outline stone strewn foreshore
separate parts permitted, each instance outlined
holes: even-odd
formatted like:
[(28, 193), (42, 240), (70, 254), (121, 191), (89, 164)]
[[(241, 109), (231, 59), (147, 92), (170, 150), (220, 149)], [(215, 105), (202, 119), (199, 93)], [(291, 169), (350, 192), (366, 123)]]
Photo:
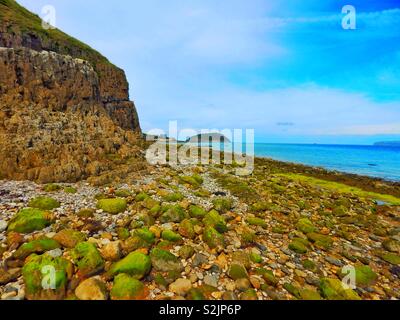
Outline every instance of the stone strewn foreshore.
[[(114, 299), (196, 299), (229, 300), (233, 299), (254, 300), (289, 299), (400, 299), (400, 212), (397, 206), (380, 206), (373, 200), (318, 186), (280, 174), (272, 167), (258, 161), (253, 175), (246, 177), (236, 177), (232, 166), (153, 167), (146, 176), (127, 184), (111, 184), (106, 187), (95, 187), (83, 182), (65, 185), (39, 185), (29, 182), (0, 181), (0, 299)], [(342, 286), (343, 267), (354, 271), (356, 286), (354, 290)], [(51, 287), (51, 269), (56, 270), (55, 287)]]

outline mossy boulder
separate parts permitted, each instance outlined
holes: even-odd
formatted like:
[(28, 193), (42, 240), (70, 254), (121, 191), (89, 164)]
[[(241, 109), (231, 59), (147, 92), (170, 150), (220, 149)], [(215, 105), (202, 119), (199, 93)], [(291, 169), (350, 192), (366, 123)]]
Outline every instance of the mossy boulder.
[(55, 184), (48, 184), (44, 186), (43, 190), (46, 192), (54, 192), (59, 191), (63, 188), (59, 185)]
[(158, 208), (157, 212), (154, 212), (156, 207), (159, 208), (160, 204), (160, 202), (150, 197), (146, 197), (142, 202), (141, 204), (144, 208), (154, 211), (151, 213), (155, 214), (158, 213), (159, 209)]
[(262, 276), (267, 284), (271, 286), (276, 287), (278, 285), (279, 281), (275, 276), (273, 272), (270, 270), (264, 270), (266, 271), (262, 272)]
[(228, 272), (228, 276), (234, 280), (242, 279), (246, 278), (245, 279), (249, 278), (249, 275), (245, 267), (241, 264), (237, 263), (234, 263), (230, 265)]
[(179, 224), (179, 228), (178, 230), (180, 235), (186, 238), (193, 239), (194, 239), (196, 235), (194, 227), (195, 224), (189, 219), (185, 219)]
[(52, 239), (44, 238), (43, 239), (35, 240), (29, 242), (24, 244), (18, 248), (18, 249), (13, 255), (14, 258), (19, 259), (24, 259), (30, 255), (34, 253), (39, 254), (56, 249), (60, 248), (60, 246), (58, 242)]
[(164, 201), (171, 202), (176, 202), (181, 201), (185, 198), (184, 197), (181, 193), (169, 193), (163, 197)]
[(195, 188), (199, 188), (203, 183), (204, 182), (203, 178), (199, 175), (195, 174), (196, 175), (188, 176), (183, 176), (179, 177), (180, 182), (186, 184), (187, 184)]
[(69, 249), (75, 248), (75, 247), (78, 243), (83, 242), (86, 240), (86, 236), (84, 233), (71, 229), (64, 229), (57, 233), (53, 238), (56, 241), (66, 248), (71, 248)]
[(138, 193), (135, 197), (135, 201), (140, 202), (144, 201), (145, 200), (150, 197), (147, 193), (143, 192)]
[(308, 241), (300, 238), (295, 238), (289, 245), (289, 249), (299, 254), (304, 254), (308, 252)]
[(250, 210), (254, 212), (262, 212), (270, 209), (271, 205), (270, 203), (261, 201), (262, 202), (257, 202), (251, 205)]
[(215, 210), (212, 210), (208, 213), (207, 213), (203, 220), (204, 225), (207, 227), (212, 227), (221, 233), (228, 231), (228, 227), (227, 226), (224, 218)]
[(63, 189), (65, 193), (72, 194), (76, 194), (78, 191), (76, 188), (72, 187), (66, 187)]
[(392, 253), (384, 253), (386, 254), (382, 254), (381, 257), (383, 260), (391, 264), (396, 265), (400, 265), (400, 256), (396, 254)]
[(256, 291), (253, 289), (248, 289), (240, 295), (240, 300), (249, 301), (254, 301), (258, 300), (258, 297)]
[(315, 290), (305, 289), (301, 289), (299, 293), (302, 300), (308, 300), (315, 301), (320, 300), (322, 299), (319, 293)]
[(49, 213), (38, 209), (30, 208), (26, 208), (18, 212), (11, 220), (8, 225), (8, 231), (12, 231), (20, 233), (30, 233), (39, 230), (43, 229), (51, 224), (51, 218)]
[(28, 257), (22, 271), (23, 278), (25, 285), (26, 298), (29, 300), (59, 300), (64, 298), (66, 293), (66, 288), (68, 281), (72, 276), (73, 270), (72, 264), (67, 260), (60, 257), (54, 258), (46, 254), (40, 255), (33, 254)]
[(114, 279), (113, 287), (112, 287), (110, 295), (112, 300), (143, 300), (148, 296), (148, 291), (142, 282), (132, 277), (127, 274), (122, 273), (117, 275)]
[(90, 276), (96, 274), (104, 268), (104, 261), (100, 253), (94, 244), (89, 242), (82, 242), (78, 243), (74, 249), (70, 251), (71, 257), (77, 267), (80, 276)]
[(202, 301), (206, 300), (206, 298), (201, 290), (197, 288), (191, 288), (188, 293), (186, 298), (189, 300), (196, 301)]
[(117, 234), (119, 239), (121, 240), (125, 240), (129, 238), (130, 237), (130, 233), (128, 229), (123, 227), (119, 227), (117, 230)]
[(146, 228), (142, 228), (134, 231), (132, 236), (122, 242), (122, 247), (125, 252), (128, 253), (135, 251), (142, 248), (150, 248), (155, 242), (155, 236), (150, 230)]
[(132, 194), (130, 190), (126, 189), (118, 189), (120, 190), (116, 190), (114, 194), (115, 194), (116, 197), (121, 198), (127, 198), (131, 196)]
[(284, 283), (283, 288), (291, 294), (298, 299), (301, 299), (300, 288), (290, 283)]
[(181, 247), (179, 251), (179, 257), (183, 259), (188, 259), (192, 257), (195, 253), (195, 249), (191, 246), (189, 245), (185, 245)]
[(97, 204), (97, 208), (102, 210), (107, 213), (113, 214), (117, 214), (121, 213), (125, 211), (127, 207), (127, 203), (126, 199), (122, 198), (115, 198), (113, 199), (103, 199), (99, 200)]
[(215, 229), (212, 227), (207, 227), (204, 229), (203, 236), (203, 241), (212, 249), (220, 247), (224, 247), (225, 243), (224, 236)]
[(337, 279), (327, 278), (323, 278), (320, 282), (320, 289), (323, 297), (329, 300), (361, 300), (361, 299), (356, 292), (349, 288), (346, 288), (341, 281)]
[(303, 267), (308, 270), (313, 271), (317, 270), (316, 269), (316, 265), (313, 261), (309, 260), (304, 260), (302, 263)]
[(87, 208), (83, 209), (82, 209), (77, 212), (77, 216), (84, 219), (92, 218), (94, 215), (96, 211), (95, 209)]
[(29, 203), (28, 204), (29, 207), (38, 209), (43, 210), (52, 210), (60, 207), (60, 203), (56, 200), (50, 197), (38, 197), (31, 199)]
[(304, 234), (311, 233), (315, 232), (317, 230), (316, 228), (311, 221), (307, 218), (304, 218), (299, 220), (296, 226), (298, 230), (304, 233)]
[[(365, 265), (357, 265), (356, 267), (355, 265), (356, 284), (357, 286), (361, 286), (363, 287), (371, 285), (377, 280), (378, 276), (369, 266)], [(347, 273), (344, 273), (340, 270), (339, 270), (338, 274), (340, 278), (346, 277)]]
[(262, 263), (263, 261), (263, 259), (260, 254), (252, 252), (250, 254), (250, 258), (252, 262), (257, 263)]
[(341, 205), (339, 206), (337, 206), (333, 208), (332, 212), (334, 216), (340, 217), (344, 217), (348, 215), (348, 209), (345, 207)]
[(183, 240), (182, 236), (176, 233), (171, 230), (164, 230), (161, 235), (162, 239), (168, 241), (176, 243), (182, 242)]
[(188, 217), (185, 211), (181, 206), (177, 205), (174, 206), (171, 206), (167, 207), (166, 211), (161, 215), (160, 220), (161, 223), (168, 223), (170, 222), (179, 223)]
[(268, 226), (265, 220), (264, 220), (260, 218), (252, 217), (250, 217), (246, 219), (246, 221), (249, 225), (254, 226), (259, 226), (263, 228), (266, 228)]
[(189, 212), (191, 217), (201, 219), (205, 217), (207, 213), (206, 210), (201, 207), (195, 205), (191, 205), (189, 208)]
[(392, 239), (386, 239), (382, 244), (383, 248), (389, 252), (400, 254), (400, 241), (399, 241)]
[(333, 239), (329, 236), (316, 233), (309, 233), (308, 235), (307, 233), (307, 238), (318, 247), (323, 249), (326, 250), (330, 249), (333, 245)]
[(138, 236), (150, 245), (153, 245), (155, 242), (155, 234), (152, 232), (147, 228), (142, 228), (134, 231), (134, 235)]
[(184, 269), (182, 264), (176, 256), (170, 252), (166, 250), (163, 250), (159, 248), (154, 248), (151, 252), (150, 256), (152, 265), (155, 271), (164, 272), (180, 272)]
[(225, 213), (232, 209), (233, 203), (232, 199), (226, 198), (217, 198), (212, 201), (213, 205), (214, 205), (214, 209), (220, 213)]
[(131, 253), (123, 259), (113, 264), (108, 273), (112, 276), (123, 273), (127, 274), (135, 279), (139, 280), (146, 276), (150, 272), (151, 266), (151, 261), (149, 256), (137, 251)]

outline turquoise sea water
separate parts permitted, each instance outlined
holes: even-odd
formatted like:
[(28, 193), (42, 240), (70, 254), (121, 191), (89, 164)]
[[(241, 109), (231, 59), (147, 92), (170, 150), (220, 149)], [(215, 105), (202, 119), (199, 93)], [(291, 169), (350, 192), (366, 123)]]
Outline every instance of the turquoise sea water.
[(387, 180), (400, 181), (400, 147), (394, 147), (363, 146), (349, 145), (313, 145), (291, 144), (264, 144), (259, 143), (254, 145), (254, 152), (256, 156), (270, 158), (278, 160), (322, 167), (327, 169), (375, 177), (383, 178)]

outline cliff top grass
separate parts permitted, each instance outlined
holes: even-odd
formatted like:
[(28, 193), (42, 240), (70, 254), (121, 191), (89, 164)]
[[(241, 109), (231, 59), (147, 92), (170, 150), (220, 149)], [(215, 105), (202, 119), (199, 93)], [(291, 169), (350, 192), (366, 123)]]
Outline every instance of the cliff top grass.
[(0, 22), (8, 27), (8, 32), (27, 34), (31, 33), (39, 37), (44, 42), (49, 41), (53, 41), (55, 45), (60, 51), (56, 51), (61, 54), (67, 54), (72, 55), (73, 49), (77, 49), (81, 52), (81, 56), (74, 56), (74, 58), (80, 58), (88, 61), (92, 63), (94, 68), (97, 63), (102, 63), (112, 65), (107, 59), (98, 52), (89, 46), (78, 40), (57, 29), (46, 29), (42, 27), (42, 19), (37, 15), (31, 12), (20, 5), (14, 0), (0, 0)]
[(352, 194), (361, 198), (365, 198), (373, 200), (378, 200), (386, 203), (392, 205), (400, 205), (400, 198), (390, 195), (377, 193), (363, 190), (359, 188), (346, 185), (341, 183), (323, 180), (311, 177), (298, 174), (290, 173), (283, 174), (277, 174), (273, 176), (287, 178), (287, 179), (323, 188), (341, 193)]

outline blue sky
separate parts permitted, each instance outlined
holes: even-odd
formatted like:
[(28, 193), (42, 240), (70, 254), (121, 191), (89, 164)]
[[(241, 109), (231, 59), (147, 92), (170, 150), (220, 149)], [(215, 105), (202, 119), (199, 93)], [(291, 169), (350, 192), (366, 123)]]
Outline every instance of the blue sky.
[[(87, 43), (105, 55), (114, 63), (125, 70), (130, 84), (131, 99), (135, 101), (144, 131), (155, 128), (167, 129), (169, 120), (178, 120), (180, 128), (208, 129), (243, 128), (255, 129), (257, 141), (274, 142), (368, 144), (378, 140), (400, 140), (400, 1), (338, 0), (334, 1), (298, 0), (251, 1), (237, 0), (222, 1), (208, 0), (116, 0), (112, 2), (93, 0), (18, 0), (21, 4), (39, 14), (44, 5), (53, 5), (56, 9), (57, 27)], [(342, 6), (352, 4), (357, 9), (357, 30), (342, 30)]]

